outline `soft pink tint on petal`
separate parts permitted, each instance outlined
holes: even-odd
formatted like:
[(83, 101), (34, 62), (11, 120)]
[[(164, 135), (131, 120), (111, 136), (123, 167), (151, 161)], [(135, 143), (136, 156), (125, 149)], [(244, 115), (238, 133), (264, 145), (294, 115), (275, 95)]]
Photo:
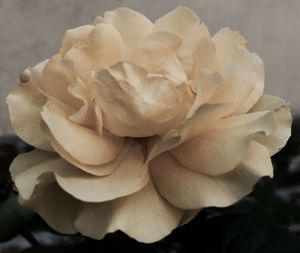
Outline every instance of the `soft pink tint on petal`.
[(46, 99), (38, 90), (40, 86), (42, 72), (47, 61), (45, 61), (40, 63), (34, 67), (26, 70), (21, 74), (21, 83), (14, 88), (10, 93), (6, 99), (8, 105), (10, 120), (16, 134), (23, 140), (31, 145), (44, 150), (51, 150), (50, 142), (47, 137), (44, 133), (41, 127), (41, 117), (40, 113), (43, 105), (46, 101)]
[[(84, 235), (98, 240), (103, 238), (106, 233), (113, 232), (117, 230), (121, 230), (130, 236), (140, 242), (149, 243), (157, 241), (168, 235), (174, 229), (179, 225), (184, 213), (183, 211), (173, 206), (160, 196), (151, 182), (149, 182), (144, 188), (137, 192), (125, 197), (119, 198), (115, 200), (97, 204), (92, 204), (86, 203), (82, 205), (77, 219), (75, 223), (76, 228)], [(92, 222), (93, 226), (86, 226), (86, 224), (91, 224)]]
[(168, 153), (163, 154), (152, 161), (150, 165), (150, 171), (156, 186), (162, 195), (175, 206), (184, 209), (197, 209), (210, 206), (225, 207), (233, 204), (252, 191), (252, 188), (259, 179), (264, 176), (273, 176), (273, 169), (268, 150), (262, 145), (256, 142), (252, 142), (240, 165), (234, 170), (225, 174), (217, 176), (210, 176), (195, 172), (183, 167)]

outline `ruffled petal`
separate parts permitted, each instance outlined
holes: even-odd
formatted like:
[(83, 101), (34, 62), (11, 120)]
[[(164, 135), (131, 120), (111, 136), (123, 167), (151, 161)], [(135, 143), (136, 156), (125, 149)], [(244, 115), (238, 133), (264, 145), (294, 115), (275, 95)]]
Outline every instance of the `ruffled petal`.
[[(118, 230), (122, 230), (131, 237), (141, 242), (148, 243), (154, 242), (161, 239), (170, 233), (175, 228), (179, 225), (183, 215), (183, 211), (171, 205), (161, 197), (151, 182), (149, 182), (145, 187), (136, 193), (112, 201), (96, 204), (84, 203), (81, 207), (78, 218), (75, 223), (76, 228), (84, 235), (98, 240), (103, 238), (105, 234)], [(93, 224), (92, 226), (88, 226), (85, 224)]]
[(246, 195), (251, 192), (254, 185), (262, 176), (273, 176), (273, 169), (268, 150), (262, 145), (256, 142), (252, 142), (241, 164), (234, 170), (225, 174), (217, 176), (210, 176), (197, 173), (183, 167), (169, 154), (165, 153), (153, 160), (150, 165), (150, 172), (159, 192), (173, 205), (183, 209), (197, 209), (211, 206), (224, 207), (228, 206), (236, 202)]
[(79, 161), (75, 159), (54, 139), (51, 139), (51, 144), (54, 150), (59, 153), (60, 156), (67, 161), (72, 164), (76, 167), (90, 174), (97, 176), (106, 176), (111, 174), (118, 168), (120, 164), (128, 154), (128, 151), (131, 147), (132, 142), (131, 140), (127, 140), (124, 144), (124, 146), (116, 158), (115, 158), (111, 161), (103, 164), (97, 165), (93, 165), (83, 164), (79, 162)]
[(259, 142), (268, 148), (271, 156), (273, 155), (282, 149), (291, 135), (292, 116), (290, 111), (289, 106), (285, 101), (280, 98), (269, 95), (263, 95), (250, 111), (251, 112), (255, 112), (268, 110), (272, 111), (275, 118), (277, 127), (274, 133), (266, 136), (262, 135), (255, 136), (255, 140)]
[(224, 81), (218, 87), (210, 100), (210, 103), (217, 103), (232, 102), (232, 114), (242, 114), (248, 112), (252, 106), (256, 103), (263, 93), (264, 85), (264, 68), (262, 60), (255, 54), (250, 52), (245, 49), (239, 49), (233, 58), (232, 63), (228, 69), (223, 74)]
[(42, 188), (38, 187), (29, 200), (26, 200), (19, 196), (19, 203), (24, 206), (33, 210), (39, 214), (47, 223), (50, 227), (61, 233), (68, 234), (75, 234), (77, 231), (74, 226), (74, 222), (77, 216), (78, 210), (79, 210), (80, 202), (69, 195), (62, 190), (55, 182)]
[(219, 121), (216, 126), (211, 126), (211, 129), (202, 133), (196, 137), (185, 142), (170, 151), (183, 166), (192, 170), (213, 176), (226, 173), (232, 170), (241, 162), (247, 151), (251, 141), (255, 135), (259, 134), (267, 136), (273, 132), (276, 128), (276, 123), (272, 113), (266, 111), (262, 112), (253, 113), (227, 118)]
[(28, 153), (20, 154), (22, 155), (17, 156), (11, 165), (10, 168), (14, 182), (20, 194), (23, 199), (30, 199), (35, 189), (39, 185), (48, 185), (55, 181), (53, 176), (53, 172), (56, 166), (60, 166), (62, 163), (62, 161), (58, 155), (52, 152), (48, 152), (39, 150), (35, 150)]
[(238, 33), (240, 32), (230, 30), (229, 28), (223, 28), (215, 34), (212, 39), (214, 44), (216, 48), (216, 58), (218, 69), (218, 71), (222, 72), (227, 68), (228, 68), (238, 50), (246, 48), (247, 42), (245, 38)]
[[(177, 147), (184, 142), (189, 140), (199, 135), (212, 127), (223, 116), (227, 113), (230, 108), (230, 104), (204, 104), (200, 107), (199, 107), (192, 117), (188, 118), (178, 129), (173, 129), (168, 132), (159, 139), (154, 141), (155, 142), (150, 144), (151, 148), (147, 160), (149, 161), (158, 155), (164, 152), (172, 149)], [(153, 138), (148, 141), (152, 142)]]
[(92, 84), (92, 91), (96, 101), (102, 110), (104, 127), (110, 132), (118, 136), (144, 137), (162, 133), (175, 126), (185, 117), (186, 109), (181, 102), (187, 102), (182, 101), (184, 94), (178, 92), (174, 86), (172, 81), (160, 75), (151, 75), (144, 69), (128, 62), (121, 62), (110, 68), (97, 73)]
[(85, 26), (75, 27), (77, 28), (67, 30), (64, 35), (59, 53), (63, 56), (76, 44), (80, 44), (83, 43), (83, 44), (87, 43), (88, 39), (88, 35), (92, 30), (95, 27), (92, 25), (83, 25)]
[(50, 142), (47, 137), (44, 133), (41, 127), (41, 117), (40, 113), (42, 109), (43, 104), (46, 102), (46, 98), (40, 93), (38, 89), (40, 85), (42, 72), (47, 61), (45, 61), (40, 63), (34, 67), (26, 70), (20, 75), (21, 83), (14, 88), (10, 93), (6, 99), (6, 101), (8, 104), (10, 119), (12, 126), (19, 137), (31, 145), (44, 150), (51, 150)]
[(123, 140), (124, 139), (103, 133), (100, 137), (97, 132), (90, 129), (74, 123), (68, 120), (68, 115), (54, 100), (46, 102), (48, 103), (43, 107), (42, 117), (48, 128), (53, 138), (75, 159), (83, 164), (94, 165), (102, 164), (113, 160), (123, 148)]
[(126, 49), (125, 54), (125, 59), (127, 54), (129, 54), (138, 47), (143, 40), (151, 33), (153, 25), (151, 21), (141, 14), (131, 9), (124, 7), (120, 7), (113, 11), (105, 12), (103, 22), (111, 24), (118, 30), (121, 35)]
[(43, 93), (49, 97), (52, 97), (73, 108), (73, 109), (77, 109), (81, 106), (81, 102), (69, 93), (69, 88), (72, 84), (76, 82), (76, 78), (75, 74), (72, 69), (71, 63), (63, 60), (60, 54), (56, 54), (49, 60), (44, 69), (41, 81), (40, 87)]
[(82, 80), (86, 80), (90, 71), (100, 70), (108, 67), (114, 64), (123, 58), (123, 42), (121, 36), (117, 30), (113, 26), (109, 24), (104, 24), (102, 23), (95, 26), (93, 30), (89, 34), (87, 43), (78, 43), (73, 46), (68, 52), (65, 57), (74, 64), (74, 68)]
[(149, 176), (147, 167), (144, 163), (144, 157), (141, 149), (138, 144), (134, 144), (118, 167), (114, 173), (108, 176), (100, 177), (88, 174), (70, 166), (63, 166), (60, 168), (56, 168), (55, 172), (55, 176), (58, 183), (64, 190), (76, 198), (86, 202), (101, 202), (111, 200), (134, 193), (134, 192), (138, 191), (146, 185), (149, 180)]
[(142, 43), (134, 53), (132, 57), (132, 62), (140, 66), (145, 68), (150, 71), (154, 68), (159, 66), (165, 62), (172, 54), (182, 43), (182, 39), (175, 34), (167, 32), (156, 32), (149, 35)]

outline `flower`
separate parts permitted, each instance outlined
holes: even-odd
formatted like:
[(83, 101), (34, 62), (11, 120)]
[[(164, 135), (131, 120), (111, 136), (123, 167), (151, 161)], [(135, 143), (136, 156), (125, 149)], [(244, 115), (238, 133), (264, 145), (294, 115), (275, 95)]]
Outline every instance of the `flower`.
[(7, 97), (12, 125), (19, 137), (36, 148), (31, 152), (19, 155), (13, 162), (10, 169), (12, 177), (19, 192), (19, 202), (37, 212), (53, 228), (60, 232), (71, 234), (77, 232), (99, 240), (110, 232), (121, 230), (137, 240), (144, 242), (154, 242), (169, 234), (173, 229), (189, 221), (204, 207), (213, 206), (221, 207), (231, 205), (250, 192), (254, 184), (263, 176), (272, 176), (273, 170), (270, 157), (283, 147), (290, 135), (291, 115), (288, 106), (282, 99), (264, 94), (264, 68), (260, 58), (246, 49), (246, 41), (240, 34), (225, 27), (212, 37), (207, 28), (190, 9), (178, 7), (153, 23), (139, 13), (127, 8), (119, 8), (96, 18), (95, 23), (66, 31), (59, 52), (49, 59), (23, 72), (20, 77), (20, 82)]

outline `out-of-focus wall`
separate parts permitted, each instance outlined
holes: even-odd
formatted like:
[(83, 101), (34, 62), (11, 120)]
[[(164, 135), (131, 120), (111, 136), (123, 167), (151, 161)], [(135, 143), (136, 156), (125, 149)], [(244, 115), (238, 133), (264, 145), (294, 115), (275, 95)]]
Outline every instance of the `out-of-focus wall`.
[(175, 7), (179, 4), (192, 8), (206, 24), (213, 34), (221, 28), (227, 26), (234, 30), (238, 30), (248, 39), (250, 49), (258, 53), (265, 63), (266, 75), (266, 92), (282, 97), (291, 103), (294, 114), (300, 113), (300, 25), (299, 17), (300, 11), (300, 0), (189, 0), (183, 1), (157, 0), (46, 0), (0, 0), (0, 132), (11, 132), (5, 100), (7, 94), (18, 78), (18, 74), (28, 66), (32, 66), (42, 60), (51, 56), (58, 50), (64, 31), (69, 28), (92, 22), (97, 15), (120, 6), (127, 6), (137, 10), (154, 20)]

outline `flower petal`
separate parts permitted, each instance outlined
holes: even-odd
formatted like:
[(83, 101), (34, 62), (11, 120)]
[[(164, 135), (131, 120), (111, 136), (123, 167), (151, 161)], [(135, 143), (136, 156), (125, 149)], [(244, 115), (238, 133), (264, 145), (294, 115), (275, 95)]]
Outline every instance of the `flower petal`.
[(60, 165), (62, 162), (61, 158), (56, 154), (52, 152), (48, 152), (39, 150), (34, 150), (34, 151), (17, 156), (11, 165), (10, 170), (14, 179), (14, 182), (19, 192), (23, 199), (30, 199), (37, 185), (47, 185), (55, 181), (53, 175), (52, 175), (55, 167)]
[(76, 82), (76, 77), (69, 62), (63, 61), (61, 55), (57, 54), (51, 58), (45, 66), (42, 77), (40, 87), (44, 94), (48, 96), (48, 97), (52, 97), (71, 107), (75, 109), (79, 108), (81, 104), (79, 100), (70, 94), (69, 90), (68, 90), (71, 85)]
[(144, 137), (153, 135), (164, 132), (180, 122), (184, 117), (186, 112), (186, 107), (182, 106), (181, 99), (184, 95), (177, 91), (171, 80), (159, 75), (151, 75), (144, 69), (128, 62), (120, 62), (110, 68), (97, 73), (92, 84), (92, 91), (97, 103), (102, 110), (104, 127), (110, 132), (118, 136)]
[(86, 80), (87, 77), (90, 71), (99, 70), (106, 68), (114, 64), (123, 58), (123, 42), (121, 37), (119, 33), (112, 25), (102, 23), (95, 26), (93, 30), (89, 33), (87, 42), (75, 44), (68, 52), (65, 57), (69, 61), (73, 62), (75, 71), (76, 71), (82, 80)]
[(83, 43), (87, 43), (88, 39), (88, 35), (92, 30), (95, 27), (92, 25), (83, 25), (85, 26), (75, 27), (77, 28), (67, 30), (64, 35), (59, 53), (63, 56), (76, 44), (79, 43), (79, 44)]
[(10, 119), (12, 126), (19, 137), (31, 145), (44, 150), (51, 150), (50, 142), (47, 137), (44, 133), (40, 125), (41, 121), (41, 117), (40, 113), (43, 105), (46, 101), (45, 97), (40, 93), (38, 89), (40, 85), (42, 72), (47, 61), (45, 61), (40, 63), (34, 67), (26, 70), (21, 74), (21, 83), (14, 88), (10, 93), (6, 99), (6, 101), (8, 104)]
[(55, 182), (45, 187), (37, 189), (29, 200), (22, 199), (22, 197), (19, 197), (19, 203), (24, 206), (33, 210), (39, 214), (47, 223), (51, 227), (57, 231), (61, 233), (68, 234), (75, 234), (77, 231), (74, 226), (74, 222), (76, 218), (79, 208), (80, 202), (69, 195), (62, 190)]
[(287, 141), (291, 135), (291, 130), (292, 118), (290, 110), (288, 105), (285, 101), (280, 98), (268, 95), (263, 95), (257, 103), (253, 107), (250, 112), (256, 112), (266, 110), (272, 111), (276, 121), (277, 128), (273, 134), (265, 136), (263, 135), (259, 135), (255, 137), (255, 140), (267, 147), (269, 151), (271, 156), (280, 151), (282, 147), (284, 147)]
[(103, 164), (97, 165), (93, 165), (83, 164), (78, 161), (75, 159), (66, 151), (64, 149), (55, 139), (52, 139), (51, 142), (53, 149), (57, 151), (61, 157), (78, 168), (90, 174), (97, 176), (106, 176), (111, 174), (116, 170), (127, 155), (132, 143), (131, 140), (126, 140), (128, 141), (124, 143), (124, 146), (120, 153), (111, 161)]
[(247, 42), (245, 38), (238, 33), (240, 32), (230, 30), (229, 28), (223, 28), (215, 34), (212, 39), (214, 44), (216, 48), (216, 53), (218, 69), (219, 72), (223, 72), (231, 63), (235, 54), (236, 54), (238, 50), (246, 48)]
[(262, 112), (253, 113), (227, 118), (217, 122), (217, 126), (213, 127), (207, 131), (203, 132), (195, 138), (189, 140), (174, 149), (170, 150), (170, 153), (185, 167), (201, 173), (213, 176), (226, 173), (232, 170), (241, 162), (247, 151), (251, 141), (255, 135), (259, 133), (265, 135), (272, 133), (276, 128), (275, 120), (271, 112), (266, 111)]
[(95, 131), (74, 123), (68, 120), (68, 116), (60, 107), (56, 102), (52, 100), (47, 103), (43, 108), (42, 117), (54, 139), (75, 159), (84, 164), (93, 165), (99, 165), (110, 161), (114, 159), (123, 147), (123, 139), (104, 133), (100, 136)]
[[(122, 230), (131, 237), (141, 242), (148, 243), (154, 242), (161, 239), (170, 233), (175, 228), (179, 225), (183, 215), (183, 211), (171, 205), (159, 195), (151, 181), (144, 188), (134, 194), (111, 201), (97, 204), (84, 203), (79, 211), (79, 215), (75, 223), (76, 228), (84, 235), (98, 240), (104, 237), (106, 233), (113, 232), (117, 230)], [(88, 226), (85, 224), (93, 224), (92, 226)]]
[(192, 49), (196, 48), (198, 43), (201, 39), (202, 35), (200, 24), (200, 20), (196, 14), (191, 10), (181, 6), (179, 6), (173, 10), (157, 20), (154, 25), (153, 31), (164, 31), (174, 33), (178, 35), (179, 37), (183, 39), (183, 46), (186, 48), (192, 48)]
[(264, 85), (264, 70), (263, 63), (259, 57), (255, 54), (251, 53), (245, 49), (239, 49), (233, 58), (232, 64), (226, 71), (223, 75), (224, 80), (218, 87), (210, 100), (210, 103), (217, 103), (232, 102), (232, 114), (242, 114), (248, 112), (252, 106), (256, 103), (263, 93)]
[(252, 142), (241, 164), (234, 170), (225, 174), (217, 176), (209, 176), (194, 172), (181, 166), (171, 155), (166, 153), (153, 160), (150, 165), (150, 171), (159, 192), (170, 202), (175, 206), (184, 209), (197, 209), (212, 206), (223, 207), (231, 205), (246, 195), (251, 192), (253, 186), (262, 176), (272, 176), (273, 169), (268, 150), (262, 145), (256, 142)]
[(204, 104), (198, 108), (196, 112), (189, 118), (177, 129), (173, 129), (168, 132), (160, 139), (155, 143), (151, 145), (152, 147), (148, 157), (147, 161), (149, 161), (158, 155), (164, 152), (172, 149), (177, 147), (184, 142), (194, 137), (199, 135), (204, 132), (217, 122), (228, 110), (230, 104)]
[(147, 167), (144, 163), (144, 157), (141, 149), (138, 144), (134, 144), (127, 155), (113, 174), (108, 176), (100, 177), (94, 176), (81, 171), (76, 168), (68, 167), (57, 168), (55, 171), (55, 176), (58, 183), (64, 190), (76, 198), (86, 202), (100, 202), (114, 199), (131, 194), (138, 191), (146, 185), (149, 180), (149, 176)]
[(182, 42), (181, 38), (176, 35), (172, 33), (159, 31), (160, 32), (155, 32), (150, 34), (134, 53), (132, 61), (136, 64), (140, 66), (145, 68), (150, 71), (154, 68), (164, 63), (171, 55), (181, 44)]
[(152, 30), (153, 25), (151, 21), (141, 14), (135, 11), (125, 7), (120, 7), (113, 11), (105, 12), (104, 17), (104, 22), (111, 24), (118, 30), (122, 37), (126, 50), (125, 54), (129, 54), (133, 50), (138, 47), (139, 44), (149, 35)]

